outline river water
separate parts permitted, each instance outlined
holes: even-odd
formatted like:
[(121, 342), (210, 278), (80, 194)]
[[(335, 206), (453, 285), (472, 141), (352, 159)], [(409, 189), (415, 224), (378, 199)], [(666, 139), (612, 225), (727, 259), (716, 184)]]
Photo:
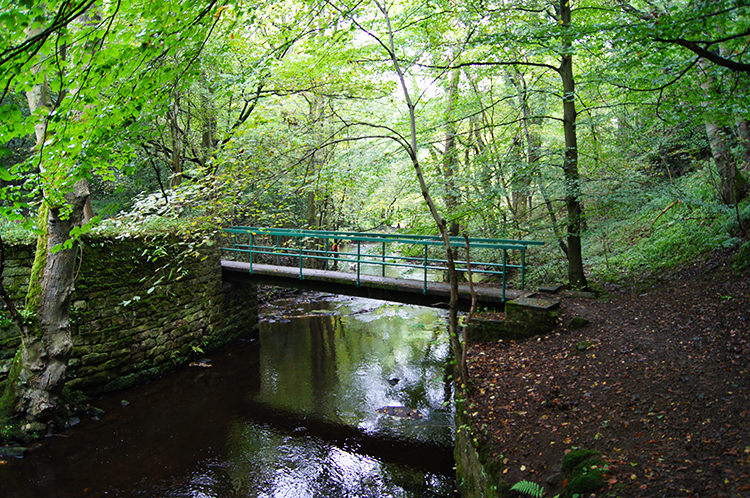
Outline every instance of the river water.
[(207, 357), (210, 367), (186, 367), (162, 379), (93, 402), (106, 413), (97, 417), (86, 417), (66, 433), (41, 440), (30, 449), (25, 458), (0, 463), (0, 498), (81, 497), (407, 497), (453, 497), (454, 493), (452, 392), (444, 371), (448, 351), (444, 317), (440, 311), (364, 299), (307, 294), (274, 303), (261, 310), (260, 340), (231, 346)]

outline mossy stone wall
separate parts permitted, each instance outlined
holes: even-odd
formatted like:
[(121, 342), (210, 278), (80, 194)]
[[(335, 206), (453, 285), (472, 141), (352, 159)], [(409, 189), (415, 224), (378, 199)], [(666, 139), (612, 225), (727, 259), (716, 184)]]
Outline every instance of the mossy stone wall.
[[(117, 239), (93, 236), (84, 239), (80, 268), (75, 283), (71, 313), (71, 331), (74, 348), (69, 365), (67, 387), (93, 396), (123, 388), (157, 377), (236, 339), (254, 337), (257, 333), (257, 294), (255, 285), (222, 282), (219, 244), (202, 244), (172, 235), (157, 235), (146, 237)], [(18, 274), (19, 290), (16, 296), (22, 297), (26, 290), (21, 284), (25, 274), (27, 286), (33, 254), (31, 248), (6, 251), (5, 281), (8, 286), (11, 281), (9, 272)], [(5, 321), (0, 326), (0, 382), (4, 381), (19, 341), (19, 330)]]
[[(11, 298), (18, 306), (22, 306), (28, 286), (33, 263), (35, 244), (5, 244), (5, 262), (3, 274), (3, 283)], [(10, 315), (7, 313), (0, 316), (0, 382), (5, 380), (20, 342), (20, 330), (10, 319)]]
[(456, 402), (455, 422), (456, 426), (455, 435), (454, 458), (456, 462), (456, 473), (457, 483), (461, 496), (465, 498), (503, 498), (507, 496), (510, 486), (507, 482), (503, 481), (499, 476), (496, 468), (486, 465), (486, 458), (483, 458), (482, 450), (475, 438), (471, 420), (461, 402)]

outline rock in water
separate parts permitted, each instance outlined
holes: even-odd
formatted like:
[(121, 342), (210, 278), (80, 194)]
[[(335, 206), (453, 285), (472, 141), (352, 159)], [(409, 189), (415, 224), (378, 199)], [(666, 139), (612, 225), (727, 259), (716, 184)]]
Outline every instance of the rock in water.
[(406, 407), (402, 406), (387, 406), (376, 410), (377, 413), (381, 413), (395, 417), (404, 418), (415, 420), (421, 419), (423, 416), (418, 410), (414, 409), (410, 409)]

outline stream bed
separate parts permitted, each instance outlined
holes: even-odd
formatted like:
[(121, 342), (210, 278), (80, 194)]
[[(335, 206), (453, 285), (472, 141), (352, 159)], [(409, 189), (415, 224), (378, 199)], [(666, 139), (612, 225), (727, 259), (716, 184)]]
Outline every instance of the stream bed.
[(302, 293), (261, 308), (260, 339), (228, 347), (159, 380), (91, 402), (105, 414), (86, 418), (63, 434), (45, 438), (31, 446), (24, 459), (5, 460), (0, 466), (0, 498), (81, 497), (454, 497), (452, 386), (445, 372), (448, 348), (443, 311), (358, 298)]

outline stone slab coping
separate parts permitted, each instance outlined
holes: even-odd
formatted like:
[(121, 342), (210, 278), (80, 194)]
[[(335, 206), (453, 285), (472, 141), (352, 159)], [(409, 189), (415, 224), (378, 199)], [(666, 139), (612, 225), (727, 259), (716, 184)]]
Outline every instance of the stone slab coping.
[(527, 296), (515, 299), (509, 303), (530, 308), (542, 310), (552, 310), (557, 309), (560, 305), (560, 299), (553, 299), (538, 297)]
[(541, 287), (537, 290), (540, 292), (549, 293), (553, 294), (557, 293), (564, 288), (564, 285), (560, 284), (558, 285), (554, 285)]

